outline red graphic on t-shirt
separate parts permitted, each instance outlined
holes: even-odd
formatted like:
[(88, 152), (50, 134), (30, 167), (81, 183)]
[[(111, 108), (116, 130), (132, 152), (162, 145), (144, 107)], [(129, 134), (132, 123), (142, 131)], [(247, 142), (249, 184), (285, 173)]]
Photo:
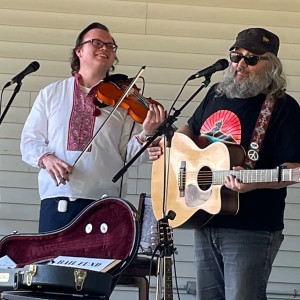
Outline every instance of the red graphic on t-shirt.
[(239, 119), (236, 114), (230, 111), (224, 110), (220, 110), (210, 116), (203, 124), (200, 131), (202, 135), (210, 136), (217, 139), (221, 139), (226, 141), (235, 143), (240, 144), (241, 140), (241, 125)]

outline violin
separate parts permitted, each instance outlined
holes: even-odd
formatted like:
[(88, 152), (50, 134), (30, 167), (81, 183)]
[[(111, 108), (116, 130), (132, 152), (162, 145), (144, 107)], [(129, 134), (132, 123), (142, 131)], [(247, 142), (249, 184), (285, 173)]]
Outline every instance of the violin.
[[(138, 92), (141, 91), (135, 84), (120, 104), (120, 107), (126, 109), (128, 114), (138, 123), (142, 123), (145, 119), (151, 103), (162, 106), (163, 107), (160, 103), (150, 98), (146, 98)], [(117, 76), (113, 75), (103, 81), (98, 85), (97, 92), (97, 99), (100, 103), (105, 104), (110, 106), (114, 106), (118, 100), (122, 96), (124, 92), (130, 84), (131, 80), (125, 75), (116, 75), (120, 78), (116, 80), (111, 80), (109, 79)]]

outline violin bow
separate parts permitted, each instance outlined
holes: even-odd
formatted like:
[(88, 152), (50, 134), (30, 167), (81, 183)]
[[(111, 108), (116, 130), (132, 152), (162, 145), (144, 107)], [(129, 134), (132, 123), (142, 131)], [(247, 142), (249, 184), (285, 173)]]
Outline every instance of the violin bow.
[(87, 150), (94, 140), (106, 123), (111, 117), (115, 111), (120, 105), (122, 101), (126, 98), (128, 94), (133, 87), (136, 82), (144, 70), (145, 70), (146, 66), (142, 66), (138, 73), (137, 74), (133, 79), (117, 102), (114, 106), (112, 110), (105, 120), (99, 128), (95, 134), (82, 151), (73, 164), (72, 166), (73, 168), (80, 159)]

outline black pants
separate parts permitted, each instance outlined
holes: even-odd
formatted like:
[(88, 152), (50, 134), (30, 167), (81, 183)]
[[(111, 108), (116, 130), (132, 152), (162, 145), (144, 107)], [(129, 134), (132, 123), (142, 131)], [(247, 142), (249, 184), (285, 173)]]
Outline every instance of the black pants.
[[(66, 197), (57, 197), (53, 198), (48, 198), (41, 201), (40, 213), (39, 226), (39, 232), (44, 232), (56, 230), (63, 227), (69, 223), (86, 207), (91, 204), (95, 200), (85, 199), (76, 199), (75, 201), (71, 201)], [(58, 212), (58, 206), (59, 200), (67, 200), (67, 212)]]

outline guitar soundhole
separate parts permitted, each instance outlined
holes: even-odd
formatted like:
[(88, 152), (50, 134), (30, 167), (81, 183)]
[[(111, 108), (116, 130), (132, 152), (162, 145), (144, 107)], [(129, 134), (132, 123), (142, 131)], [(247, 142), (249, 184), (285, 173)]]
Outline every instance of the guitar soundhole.
[(198, 185), (201, 190), (205, 191), (209, 189), (211, 187), (212, 183), (212, 173), (211, 169), (205, 166), (206, 167), (201, 168), (198, 173)]

